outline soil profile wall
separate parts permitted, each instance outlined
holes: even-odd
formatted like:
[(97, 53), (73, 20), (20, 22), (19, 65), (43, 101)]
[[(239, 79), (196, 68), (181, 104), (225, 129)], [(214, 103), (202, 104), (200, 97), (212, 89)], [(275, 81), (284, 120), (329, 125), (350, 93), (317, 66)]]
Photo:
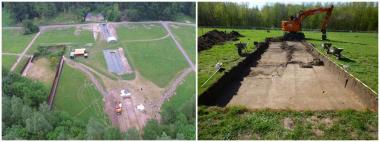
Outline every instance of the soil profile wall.
[(375, 111), (377, 111), (378, 107), (378, 102), (377, 93), (371, 89), (366, 85), (345, 70), (327, 57), (319, 52), (320, 51), (316, 50), (314, 46), (309, 43), (305, 41), (302, 42), (310, 53), (315, 57), (323, 61), (325, 67), (331, 72), (336, 75), (337, 78), (341, 84), (336, 84), (339, 85), (344, 85), (345, 87), (350, 89), (357, 94), (361, 101), (369, 106), (370, 110)]
[(269, 45), (269, 43), (271, 39), (267, 38), (264, 42), (260, 42), (255, 46), (257, 47), (255, 51), (247, 55), (247, 56), (244, 60), (240, 62), (235, 66), (233, 67), (227, 72), (218, 80), (203, 93), (199, 96), (198, 101), (199, 105), (215, 105), (213, 104), (212, 104), (216, 99), (220, 97), (219, 92), (225, 85), (229, 85), (231, 81), (235, 80), (241, 76), (241, 80), (245, 75), (249, 73), (250, 66), (252, 63), (256, 63), (260, 59), (261, 55), (265, 52)]

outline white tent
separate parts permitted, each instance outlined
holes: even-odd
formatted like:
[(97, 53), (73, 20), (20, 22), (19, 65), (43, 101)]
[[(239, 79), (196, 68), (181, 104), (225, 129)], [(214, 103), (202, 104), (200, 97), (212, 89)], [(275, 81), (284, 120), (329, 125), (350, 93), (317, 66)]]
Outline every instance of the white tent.
[(131, 95), (131, 93), (123, 89), (123, 90), (120, 91), (120, 96), (123, 97), (130, 97)]
[(143, 104), (141, 104), (137, 106), (137, 110), (142, 111), (144, 111), (145, 107), (144, 108)]
[(111, 36), (107, 38), (107, 42), (109, 43), (113, 41), (117, 42), (115, 41), (117, 41), (116, 37), (112, 36)]

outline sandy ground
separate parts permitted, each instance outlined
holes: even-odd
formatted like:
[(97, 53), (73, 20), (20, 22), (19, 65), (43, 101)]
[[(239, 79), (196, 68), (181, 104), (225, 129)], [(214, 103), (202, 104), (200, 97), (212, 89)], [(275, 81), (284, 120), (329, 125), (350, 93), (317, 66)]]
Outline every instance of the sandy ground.
[[(117, 80), (103, 79), (105, 85), (109, 93), (105, 100), (105, 110), (108, 115), (111, 119), (112, 123), (115, 127), (119, 127), (121, 131), (125, 132), (129, 128), (133, 127), (138, 129), (142, 129), (145, 125), (146, 121), (152, 118), (159, 119), (156, 111), (158, 107), (157, 102), (164, 90), (160, 88), (151, 82), (143, 79), (136, 71), (136, 79), (131, 81), (121, 80)], [(116, 114), (114, 110), (115, 105), (120, 101), (123, 105), (122, 109), (123, 111), (121, 115)], [(122, 98), (120, 95), (120, 91), (123, 89), (128, 90), (133, 96), (126, 98)], [(136, 107), (141, 104), (145, 107), (145, 111), (141, 112)]]
[(341, 110), (346, 109), (365, 110), (368, 106), (359, 101), (357, 95), (352, 92), (338, 81), (336, 76), (328, 71), (324, 66), (314, 66), (311, 68), (303, 68), (299, 65), (302, 63), (306, 63), (313, 60), (312, 55), (307, 52), (305, 47), (299, 42), (286, 42), (288, 48), (282, 48), (281, 42), (274, 42), (269, 45), (268, 50), (264, 53), (256, 66), (252, 67), (249, 75), (245, 77), (243, 81), (239, 83), (242, 85), (237, 89), (236, 93), (226, 106), (242, 105), (252, 109), (260, 109), (264, 108), (277, 109), (306, 110)]
[(55, 72), (50, 66), (50, 62), (48, 59), (44, 58), (40, 58), (33, 62), (35, 63), (31, 63), (27, 66), (29, 66), (25, 71), (25, 76), (34, 80), (38, 80), (45, 83), (50, 84), (53, 82), (54, 78)]

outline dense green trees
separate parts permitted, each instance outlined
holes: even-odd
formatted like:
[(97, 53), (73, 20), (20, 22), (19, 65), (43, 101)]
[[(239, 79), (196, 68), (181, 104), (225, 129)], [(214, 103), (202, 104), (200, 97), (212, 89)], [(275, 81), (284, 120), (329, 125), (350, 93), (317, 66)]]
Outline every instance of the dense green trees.
[(61, 13), (72, 13), (79, 16), (84, 20), (85, 15), (90, 12), (97, 13), (102, 13), (107, 20), (111, 21), (130, 20), (134, 21), (147, 20), (174, 20), (180, 15), (186, 15), (195, 18), (195, 3), (187, 2), (175, 3), (177, 2), (122, 2), (118, 3), (114, 2), (110, 3), (111, 2), (46, 2), (42, 3), (38, 2), (7, 2), (3, 4), (3, 8), (9, 11), (11, 16), (15, 23), (19, 23), (25, 20), (41, 19), (48, 18), (52, 18), (56, 16)]
[(106, 126), (92, 118), (87, 122), (81, 121), (65, 112), (58, 112), (50, 109), (46, 102), (48, 94), (47, 88), (37, 81), (33, 81), (29, 79), (3, 69), (3, 73), (2, 118), (2, 132), (3, 139), (8, 139), (12, 140), (17, 139), (47, 140), (68, 139), (83, 139), (100, 140), (104, 139), (111, 140), (118, 140), (122, 139), (131, 140), (145, 139), (154, 140), (159, 139), (163, 140), (172, 139), (195, 139), (195, 99), (193, 98), (185, 102), (182, 107), (178, 108), (170, 105), (162, 108), (161, 113), (162, 123), (154, 119), (149, 120), (141, 132), (134, 128), (128, 129), (126, 133), (121, 133), (118, 129), (111, 126)]
[[(246, 3), (233, 3), (229, 2), (225, 3), (215, 3), (203, 2), (198, 4), (198, 22), (200, 26), (215, 26), (238, 27), (254, 27), (273, 28), (271, 27), (279, 28), (282, 20), (287, 20), (289, 16), (297, 14), (300, 10), (306, 10), (310, 8), (314, 8), (324, 6), (334, 5), (334, 9), (331, 18), (328, 29), (333, 30), (342, 30), (365, 31), (377, 31), (378, 19), (378, 4), (375, 2), (364, 2), (330, 3), (304, 3), (300, 5), (291, 4), (269, 3), (260, 9), (257, 7), (251, 7)], [(322, 23), (325, 14), (320, 14), (318, 15), (314, 15), (309, 17), (304, 20), (302, 25), (304, 29), (319, 29)]]

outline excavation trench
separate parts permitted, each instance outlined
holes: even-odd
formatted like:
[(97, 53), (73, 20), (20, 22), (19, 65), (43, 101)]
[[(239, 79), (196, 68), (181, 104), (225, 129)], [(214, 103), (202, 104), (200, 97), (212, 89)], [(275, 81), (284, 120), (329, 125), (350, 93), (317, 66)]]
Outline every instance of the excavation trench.
[(221, 106), (244, 106), (251, 110), (260, 109), (288, 110), (305, 111), (309, 110), (314, 111), (351, 109), (358, 110), (368, 110), (377, 111), (377, 100), (376, 93), (330, 60), (315, 50), (312, 46), (305, 42), (283, 41), (275, 41), (267, 38), (266, 42), (260, 43), (256, 51), (247, 56), (247, 58), (234, 67), (221, 78), (212, 86), (202, 94), (199, 97), (198, 101), (200, 105)]

